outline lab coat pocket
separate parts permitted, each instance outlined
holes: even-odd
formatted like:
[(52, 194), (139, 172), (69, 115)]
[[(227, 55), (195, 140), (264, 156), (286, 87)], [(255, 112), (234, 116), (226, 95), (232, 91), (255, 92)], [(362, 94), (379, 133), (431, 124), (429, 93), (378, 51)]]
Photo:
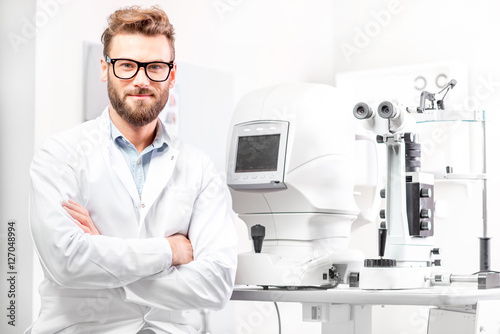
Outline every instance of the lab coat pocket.
[(188, 231), (194, 204), (198, 193), (196, 188), (180, 188), (168, 187), (162, 194), (158, 201), (153, 214), (153, 231), (151, 231), (154, 235), (159, 237), (168, 236), (176, 233), (180, 233), (186, 235)]

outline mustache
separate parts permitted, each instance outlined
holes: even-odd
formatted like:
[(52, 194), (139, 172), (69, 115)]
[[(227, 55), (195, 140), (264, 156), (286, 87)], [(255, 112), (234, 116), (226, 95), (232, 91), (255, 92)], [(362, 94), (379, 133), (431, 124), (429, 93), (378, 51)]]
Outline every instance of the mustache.
[(125, 92), (126, 95), (152, 95), (156, 96), (155, 92), (149, 89), (145, 88), (138, 88), (140, 89), (135, 89), (128, 91)]

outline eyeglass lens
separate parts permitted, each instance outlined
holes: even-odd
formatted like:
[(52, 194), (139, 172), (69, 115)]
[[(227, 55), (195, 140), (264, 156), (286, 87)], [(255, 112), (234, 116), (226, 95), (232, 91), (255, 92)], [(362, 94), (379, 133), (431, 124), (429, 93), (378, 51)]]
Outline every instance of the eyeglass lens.
[[(138, 64), (132, 61), (128, 60), (117, 60), (114, 64), (114, 70), (115, 74), (118, 78), (125, 79), (130, 79), (135, 76), (138, 71)], [(157, 81), (162, 81), (166, 80), (170, 72), (170, 68), (168, 64), (162, 63), (150, 63), (145, 67), (147, 76), (152, 80)]]

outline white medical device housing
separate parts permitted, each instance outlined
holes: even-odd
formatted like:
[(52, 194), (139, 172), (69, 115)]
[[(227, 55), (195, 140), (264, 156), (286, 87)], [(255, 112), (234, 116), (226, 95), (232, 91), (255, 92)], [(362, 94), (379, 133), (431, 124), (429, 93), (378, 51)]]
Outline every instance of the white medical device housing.
[(351, 226), (359, 211), (354, 200), (354, 154), (355, 128), (349, 103), (337, 89), (327, 85), (298, 83), (294, 84), (282, 84), (257, 90), (244, 96), (237, 105), (231, 123), (232, 133), (229, 144), (227, 174), (235, 211), (246, 224), (248, 229), (257, 224), (265, 227), (266, 231), (261, 254), (253, 252), (240, 254), (236, 284), (271, 286), (309, 286), (332, 285), (347, 281), (350, 274), (360, 272), (363, 261), (363, 253), (348, 249)]

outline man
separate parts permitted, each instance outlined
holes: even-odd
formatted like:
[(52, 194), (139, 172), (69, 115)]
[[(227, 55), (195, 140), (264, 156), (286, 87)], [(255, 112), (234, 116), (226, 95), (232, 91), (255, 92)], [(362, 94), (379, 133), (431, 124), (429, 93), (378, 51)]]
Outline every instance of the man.
[(233, 288), (236, 263), (236, 235), (234, 230), (230, 200), (225, 183), (207, 157), (197, 150), (170, 138), (158, 116), (168, 100), (169, 89), (174, 86), (176, 70), (174, 59), (174, 31), (165, 13), (157, 7), (150, 8), (130, 7), (115, 12), (108, 19), (109, 26), (103, 34), (104, 56), (101, 60), (102, 80), (107, 82), (111, 105), (96, 119), (49, 138), (35, 156), (31, 168), (32, 185), (30, 222), (34, 241), (45, 275), (39, 289), (41, 297), (41, 314), (27, 333), (195, 333), (200, 324), (189, 309), (220, 309), (228, 300)]

